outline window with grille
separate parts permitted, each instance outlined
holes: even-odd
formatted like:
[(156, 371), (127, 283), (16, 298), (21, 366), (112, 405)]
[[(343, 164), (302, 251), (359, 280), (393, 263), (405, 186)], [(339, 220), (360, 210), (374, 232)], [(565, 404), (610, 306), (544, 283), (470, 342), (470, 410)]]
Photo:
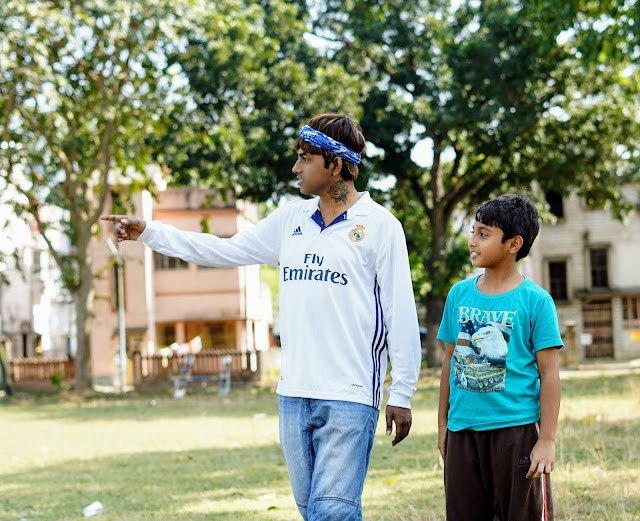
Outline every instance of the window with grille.
[(171, 257), (161, 254), (157, 252), (154, 252), (154, 264), (155, 270), (177, 270), (188, 269), (189, 263), (181, 259), (175, 257)]
[(607, 249), (605, 248), (591, 248), (590, 253), (591, 279), (592, 288), (608, 288), (609, 286), (608, 276)]
[(126, 338), (126, 351), (128, 355), (136, 351), (141, 351), (144, 344), (144, 335), (139, 333), (131, 334), (127, 333)]
[(545, 198), (549, 206), (549, 209), (552, 214), (557, 217), (560, 218), (564, 217), (564, 213), (563, 198), (561, 193), (551, 190), (545, 193)]
[(623, 326), (625, 328), (631, 329), (640, 328), (640, 295), (635, 296), (626, 296), (622, 297)]
[(158, 346), (167, 346), (171, 344), (176, 341), (176, 329), (175, 324), (158, 324), (156, 327), (156, 341)]
[(227, 321), (223, 322), (190, 322), (186, 324), (186, 330), (187, 338), (191, 339), (196, 336), (200, 336), (203, 350), (214, 349), (232, 349), (236, 348), (236, 329), (234, 321)]
[(567, 262), (563, 260), (561, 261), (549, 261), (549, 279), (550, 293), (553, 299), (557, 301), (568, 301)]

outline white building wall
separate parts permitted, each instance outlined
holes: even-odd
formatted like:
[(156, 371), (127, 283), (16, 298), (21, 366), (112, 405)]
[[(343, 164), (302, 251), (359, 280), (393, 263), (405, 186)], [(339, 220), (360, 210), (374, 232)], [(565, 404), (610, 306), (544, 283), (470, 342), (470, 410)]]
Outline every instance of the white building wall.
[[(0, 336), (5, 341), (8, 355), (13, 358), (40, 356), (50, 358), (67, 356), (69, 352), (70, 338), (72, 327), (72, 313), (70, 300), (61, 283), (60, 273), (52, 258), (42, 237), (37, 232), (36, 228), (15, 215), (13, 207), (9, 202), (19, 196), (11, 186), (3, 187), (0, 202), (0, 228), (3, 232), (0, 236), (0, 252), (4, 259), (3, 272), (10, 284), (3, 284), (0, 290)], [(64, 235), (54, 231), (48, 236), (58, 251), (69, 251), (69, 245)], [(40, 217), (44, 220), (57, 223), (62, 217), (61, 209), (43, 209)], [(17, 252), (17, 257), (13, 257), (13, 252)]]
[[(544, 224), (531, 252), (530, 269), (525, 273), (535, 279), (539, 275), (539, 282), (545, 289), (550, 290), (548, 263), (554, 260), (567, 260), (568, 298), (567, 302), (556, 302), (561, 331), (564, 331), (566, 322), (571, 321), (576, 322), (578, 337), (583, 332), (582, 307), (584, 297), (599, 295), (599, 291), (594, 292), (591, 287), (591, 274), (589, 260), (589, 248), (605, 247), (608, 251), (609, 290), (602, 293), (603, 298), (611, 298), (614, 356), (615, 360), (626, 360), (640, 357), (640, 341), (635, 340), (640, 332), (623, 327), (621, 295), (640, 295), (640, 270), (637, 265), (640, 260), (640, 206), (637, 186), (628, 186), (622, 191), (635, 207), (624, 222), (615, 219), (609, 209), (589, 210), (582, 199), (574, 195), (564, 199), (564, 217), (557, 220), (556, 224)], [(585, 360), (584, 346), (580, 346), (580, 357)]]

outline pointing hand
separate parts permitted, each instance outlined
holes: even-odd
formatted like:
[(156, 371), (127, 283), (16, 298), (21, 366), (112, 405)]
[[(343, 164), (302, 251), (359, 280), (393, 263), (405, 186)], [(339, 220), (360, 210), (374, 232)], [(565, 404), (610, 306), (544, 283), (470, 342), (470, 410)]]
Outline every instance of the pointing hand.
[(136, 240), (144, 230), (146, 227), (146, 221), (137, 217), (121, 215), (101, 215), (102, 220), (112, 221), (116, 223), (114, 227), (114, 235), (117, 241), (120, 242), (127, 240)]

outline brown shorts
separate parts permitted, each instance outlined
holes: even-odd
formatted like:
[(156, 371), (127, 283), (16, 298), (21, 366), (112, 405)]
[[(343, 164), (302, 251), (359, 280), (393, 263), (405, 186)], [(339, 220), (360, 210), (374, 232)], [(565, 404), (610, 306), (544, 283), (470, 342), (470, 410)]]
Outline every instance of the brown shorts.
[(553, 521), (553, 515), (550, 476), (544, 474), (538, 479), (527, 479), (526, 475), (530, 467), (530, 453), (538, 438), (538, 423), (485, 431), (462, 430), (454, 432), (448, 430), (445, 442), (445, 466), (444, 473), (447, 521), (492, 521), (496, 518), (501, 521)]

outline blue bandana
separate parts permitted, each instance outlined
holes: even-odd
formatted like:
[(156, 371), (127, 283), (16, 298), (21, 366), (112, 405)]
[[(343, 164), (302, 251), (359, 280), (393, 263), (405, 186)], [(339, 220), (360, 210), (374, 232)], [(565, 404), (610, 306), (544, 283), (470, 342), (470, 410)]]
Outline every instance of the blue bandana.
[(350, 149), (343, 144), (326, 135), (318, 130), (316, 130), (307, 125), (306, 125), (299, 131), (299, 137), (316, 147), (326, 150), (343, 159), (357, 165), (361, 160), (361, 155)]

